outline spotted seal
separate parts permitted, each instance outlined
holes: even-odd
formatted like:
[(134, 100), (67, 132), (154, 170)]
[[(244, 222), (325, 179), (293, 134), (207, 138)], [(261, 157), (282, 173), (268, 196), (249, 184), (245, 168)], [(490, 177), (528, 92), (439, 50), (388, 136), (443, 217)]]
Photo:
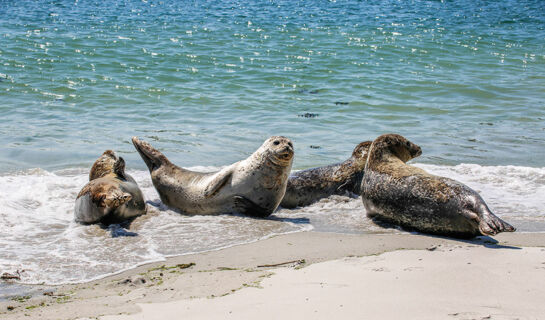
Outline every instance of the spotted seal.
[(344, 162), (333, 164), (327, 166), (308, 169), (292, 173), (289, 177), (286, 192), (280, 206), (284, 208), (292, 208), (306, 206), (311, 204), (321, 199), (335, 194), (339, 195), (354, 194), (359, 196), (364, 167), (366, 163), (368, 150), (372, 142), (366, 141), (357, 145), (353, 151), (351, 157)]
[(421, 169), (406, 164), (407, 161), (421, 154), (421, 148), (399, 135), (393, 134), (388, 134), (378, 137), (371, 145), (362, 183), (362, 199), (368, 216), (399, 225), (403, 227), (427, 233), (463, 238), (470, 238), (480, 235), (494, 235), (500, 232), (512, 232), (516, 229), (493, 214), (479, 194), (467, 186), (457, 181), (444, 177), (432, 175)]
[(146, 213), (146, 208), (142, 192), (133, 178), (125, 172), (125, 162), (123, 158), (118, 156), (111, 150), (107, 150), (96, 160), (91, 169), (89, 175), (89, 181), (78, 194), (75, 205), (75, 220), (80, 223), (88, 224), (101, 222), (106, 224), (111, 223), (120, 222)]
[(237, 212), (256, 217), (267, 217), (277, 208), (285, 193), (288, 176), (291, 168), (294, 152), (292, 142), (287, 138), (279, 136), (273, 136), (265, 141), (261, 147), (250, 156), (245, 159), (230, 165), (217, 172), (207, 173), (191, 171), (177, 166), (170, 162), (167, 157), (149, 144), (133, 136), (132, 140), (134, 145), (149, 169), (153, 183), (163, 203), (184, 213), (206, 215)]

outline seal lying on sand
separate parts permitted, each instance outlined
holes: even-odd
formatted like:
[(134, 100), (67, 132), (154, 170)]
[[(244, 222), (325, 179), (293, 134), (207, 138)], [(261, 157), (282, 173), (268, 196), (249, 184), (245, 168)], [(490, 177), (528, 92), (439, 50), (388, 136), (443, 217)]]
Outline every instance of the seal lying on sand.
[(292, 142), (285, 137), (273, 136), (264, 142), (262, 146), (248, 158), (235, 163), (217, 172), (209, 173), (194, 172), (174, 165), (164, 155), (149, 144), (134, 137), (132, 139), (134, 145), (149, 169), (153, 183), (163, 203), (188, 214), (216, 214), (237, 212), (256, 217), (267, 217), (277, 208), (284, 195), (294, 153)]
[(478, 193), (461, 183), (448, 178), (432, 175), (421, 169), (405, 164), (405, 162), (421, 154), (421, 148), (399, 135), (387, 134), (379, 137), (371, 145), (362, 183), (362, 198), (369, 217), (374, 217), (408, 228), (427, 233), (464, 238), (469, 238), (480, 235), (494, 235), (500, 232), (514, 232), (515, 228), (503, 221), (492, 213)]
[(289, 177), (286, 192), (280, 206), (286, 208), (292, 208), (306, 206), (334, 194), (339, 195), (345, 195), (347, 192), (359, 195), (364, 169), (366, 163), (368, 150), (372, 142), (366, 141), (357, 145), (350, 158), (343, 162), (322, 167), (313, 168), (292, 173)]
[(146, 210), (145, 204), (142, 193), (134, 179), (129, 175), (125, 173), (125, 163), (123, 158), (117, 157), (113, 151), (107, 150), (103, 154), (94, 164), (89, 175), (89, 181), (80, 192), (77, 197), (75, 207), (75, 221), (87, 224), (100, 222), (108, 224), (118, 222), (144, 214)]

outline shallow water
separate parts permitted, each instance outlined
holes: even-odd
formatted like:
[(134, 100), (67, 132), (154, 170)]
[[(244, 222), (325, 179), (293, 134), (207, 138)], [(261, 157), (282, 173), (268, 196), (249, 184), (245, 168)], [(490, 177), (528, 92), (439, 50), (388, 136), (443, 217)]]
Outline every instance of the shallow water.
[[(313, 230), (359, 233), (400, 231), (380, 228), (367, 219), (360, 199), (333, 197), (303, 209), (278, 211), (271, 220), (256, 220), (239, 216), (187, 217), (162, 207), (143, 163), (129, 141), (134, 134), (153, 144), (178, 165), (213, 170), (247, 157), (270, 135), (288, 135), (295, 143), (294, 170), (346, 160), (355, 144), (387, 132), (398, 132), (421, 146), (424, 154), (415, 161), (426, 170), (460, 180), (480, 192), (493, 211), (526, 232), (545, 231), (545, 212), (542, 207), (545, 184), (545, 11), (542, 1), (329, 1), (325, 2), (262, 1), (104, 1), (0, 1), (0, 202), (0, 248), (0, 272), (24, 270), (23, 283), (56, 283), (88, 280), (166, 256), (213, 249), (256, 240), (279, 233)], [(74, 198), (86, 182), (89, 166), (106, 149), (114, 149), (127, 160), (127, 166), (144, 191), (151, 212), (125, 228), (104, 229), (97, 226), (83, 226), (73, 223)]]
[[(0, 231), (0, 245), (3, 249), (0, 258), (0, 270), (14, 271), (25, 270), (22, 274), (22, 282), (54, 284), (90, 280), (147, 262), (161, 260), (169, 256), (212, 250), (254, 241), (277, 234), (309, 230), (348, 233), (402, 232), (396, 229), (382, 229), (366, 217), (361, 198), (353, 198), (346, 196), (333, 196), (307, 207), (290, 210), (280, 209), (268, 219), (256, 219), (235, 215), (203, 216), (186, 216), (165, 207), (160, 201), (147, 171), (130, 171), (140, 186), (148, 202), (148, 214), (138, 218), (129, 225), (104, 227), (96, 225), (86, 226), (73, 222), (74, 198), (88, 179), (86, 170), (64, 170), (53, 172), (34, 170), (0, 177), (0, 202), (6, 204), (0, 215), (0, 221), (4, 227)], [(542, 209), (542, 196), (545, 192), (545, 169), (512, 166), (486, 167), (475, 165), (441, 166), (416, 164), (430, 172), (455, 178), (469, 185), (481, 194), (494, 213), (515, 225), (521, 231), (545, 231), (545, 220)], [(192, 169), (207, 171), (215, 168), (197, 167)]]

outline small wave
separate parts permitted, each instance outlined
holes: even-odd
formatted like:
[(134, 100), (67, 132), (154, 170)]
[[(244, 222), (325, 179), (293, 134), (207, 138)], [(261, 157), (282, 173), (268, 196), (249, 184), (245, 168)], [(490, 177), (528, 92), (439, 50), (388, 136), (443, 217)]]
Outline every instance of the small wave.
[(433, 174), (444, 176), (457, 180), (467, 185), (479, 193), (487, 203), (493, 212), (499, 216), (504, 217), (514, 217), (518, 218), (525, 217), (545, 217), (545, 212), (542, 207), (543, 199), (543, 195), (545, 195), (545, 168), (539, 168), (516, 166), (483, 166), (475, 164), (462, 164), (454, 166), (440, 166), (428, 164), (416, 164), (414, 165), (426, 170)]
[[(0, 270), (7, 273), (23, 269), (21, 282), (55, 284), (83, 282), (114, 274), (150, 262), (163, 260), (167, 257), (214, 250), (250, 242), (280, 234), (312, 230), (347, 233), (402, 232), (396, 229), (382, 229), (366, 217), (361, 197), (333, 196), (307, 207), (290, 210), (281, 208), (270, 219), (264, 220), (251, 219), (236, 215), (204, 216), (185, 216), (170, 210), (162, 204), (147, 171), (129, 170), (130, 174), (135, 178), (141, 188), (148, 203), (148, 214), (138, 218), (126, 229), (116, 230), (122, 235), (134, 235), (113, 237), (112, 230), (95, 225), (85, 226), (73, 222), (73, 208), (76, 195), (87, 182), (88, 168), (71, 168), (52, 172), (36, 169), (4, 174), (0, 178), (0, 200), (4, 204), (0, 212), (0, 245), (3, 249), (3, 254), (0, 258)], [(522, 231), (545, 231), (545, 215), (542, 209), (542, 196), (545, 192), (545, 168), (535, 168), (511, 166), (483, 166), (472, 164), (462, 164), (455, 166), (442, 166), (418, 163), (414, 164), (434, 174), (445, 176), (461, 181), (480, 193), (494, 212), (503, 218), (514, 223)], [(220, 167), (193, 167), (189, 169), (203, 171), (217, 171)]]
[[(69, 169), (53, 172), (37, 169), (33, 169), (0, 176), (0, 200), (5, 204), (0, 213), (0, 220), (4, 227), (0, 231), (0, 245), (3, 249), (3, 254), (0, 258), (0, 270), (7, 272), (21, 271), (22, 283), (37, 283), (54, 284), (73, 283), (92, 280), (123, 271), (145, 263), (162, 260), (169, 256), (179, 255), (213, 250), (255, 241), (278, 234), (310, 230), (312, 226), (285, 219), (256, 220), (234, 215), (208, 216), (185, 216), (170, 210), (161, 204), (147, 171), (129, 171), (141, 188), (148, 203), (148, 214), (133, 221), (127, 230), (116, 230), (117, 234), (134, 236), (112, 236), (113, 230), (96, 225), (86, 226), (73, 222), (73, 207), (78, 191), (88, 182), (88, 169)], [(193, 167), (192, 170), (213, 171), (220, 169), (216, 167)]]

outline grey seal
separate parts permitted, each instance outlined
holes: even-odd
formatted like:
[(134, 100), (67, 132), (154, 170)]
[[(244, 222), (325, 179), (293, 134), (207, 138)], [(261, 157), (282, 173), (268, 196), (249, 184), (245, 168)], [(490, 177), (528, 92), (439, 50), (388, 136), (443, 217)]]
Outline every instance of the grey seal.
[(366, 163), (368, 150), (372, 142), (366, 141), (357, 145), (353, 151), (351, 157), (343, 162), (321, 167), (307, 169), (292, 173), (289, 177), (286, 192), (280, 206), (284, 208), (291, 208), (307, 206), (321, 199), (335, 194), (339, 195), (354, 194), (359, 196), (364, 169)]
[(282, 199), (286, 190), (287, 180), (291, 168), (294, 152), (292, 142), (287, 138), (279, 136), (273, 136), (265, 141), (260, 148), (247, 158), (230, 165), (217, 172), (207, 173), (191, 171), (177, 166), (170, 162), (167, 157), (149, 144), (133, 136), (132, 140), (134, 145), (149, 169), (152, 181), (163, 203), (168, 206), (188, 214), (210, 215), (236, 212), (255, 217), (266, 217), (273, 213)]
[(146, 208), (143, 195), (136, 182), (132, 177), (125, 172), (125, 162), (123, 158), (118, 156), (111, 150), (107, 150), (95, 162), (89, 173), (89, 181), (82, 189), (77, 197), (75, 205), (75, 220), (80, 223), (89, 224), (98, 222), (107, 224), (121, 222), (146, 213)]
[(512, 232), (516, 229), (493, 214), (479, 194), (467, 186), (457, 181), (444, 177), (432, 175), (421, 169), (406, 164), (407, 161), (421, 154), (421, 148), (400, 135), (392, 134), (388, 134), (378, 137), (371, 145), (362, 183), (362, 200), (369, 217), (399, 225), (406, 228), (427, 233), (462, 238), (470, 238), (481, 235), (494, 235), (501, 232)]

